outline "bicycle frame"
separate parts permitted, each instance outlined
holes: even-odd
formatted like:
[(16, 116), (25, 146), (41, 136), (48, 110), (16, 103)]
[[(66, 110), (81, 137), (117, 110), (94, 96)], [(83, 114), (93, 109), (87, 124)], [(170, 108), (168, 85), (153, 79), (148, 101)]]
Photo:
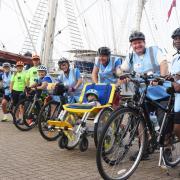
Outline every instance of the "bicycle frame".
[[(145, 82), (146, 86), (145, 89), (141, 95), (139, 101), (137, 105), (139, 111), (142, 112), (144, 117), (147, 129), (149, 132), (153, 141), (154, 146), (155, 145), (159, 145), (160, 147), (160, 153), (158, 166), (167, 169), (168, 166), (167, 166), (163, 157), (163, 150), (165, 137), (166, 135), (164, 131), (169, 121), (168, 120), (168, 115), (172, 113), (173, 113), (173, 102), (174, 96), (172, 93), (171, 96), (170, 95), (166, 108), (157, 101), (149, 99), (146, 95), (147, 93), (148, 84), (146, 80)], [(149, 111), (148, 113), (147, 103), (151, 104), (152, 106), (162, 110), (165, 113), (160, 127), (160, 131), (158, 135), (158, 137), (156, 137), (156, 133), (153, 127), (149, 117)], [(139, 86), (137, 86), (136, 89), (136, 94), (137, 92), (137, 88), (139, 88)]]

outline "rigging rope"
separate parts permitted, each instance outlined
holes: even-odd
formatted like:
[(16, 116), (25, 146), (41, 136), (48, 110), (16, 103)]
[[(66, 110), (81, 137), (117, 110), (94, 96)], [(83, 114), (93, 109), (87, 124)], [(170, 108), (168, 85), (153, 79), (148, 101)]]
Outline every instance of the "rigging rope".
[[(90, 6), (89, 6), (79, 14), (76, 18), (78, 18), (87, 12), (90, 8), (96, 4), (99, 0), (94, 1)], [(67, 25), (64, 27), (60, 30), (59, 30), (55, 36), (55, 37), (60, 34), (62, 34), (60, 33), (70, 25)]]

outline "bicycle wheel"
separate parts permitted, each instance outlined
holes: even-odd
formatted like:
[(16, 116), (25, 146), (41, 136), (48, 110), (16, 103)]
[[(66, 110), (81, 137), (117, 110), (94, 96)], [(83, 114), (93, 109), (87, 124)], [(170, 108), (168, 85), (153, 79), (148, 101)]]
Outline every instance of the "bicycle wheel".
[[(111, 180), (122, 180), (126, 179), (131, 176), (138, 166), (140, 162), (145, 146), (146, 134), (144, 120), (141, 114), (140, 116), (136, 111), (129, 108), (122, 108), (122, 107), (113, 112), (104, 128), (99, 140), (96, 157), (96, 161), (99, 173), (104, 179)], [(139, 152), (135, 161), (130, 161), (131, 157), (135, 152)]]
[(65, 130), (63, 131), (66, 136), (67, 136), (68, 140), (67, 146), (65, 147), (67, 150), (71, 150), (75, 148), (79, 143), (80, 137), (81, 137), (82, 127), (80, 123), (78, 123), (78, 119), (79, 120), (77, 116), (74, 114), (72, 114), (68, 112), (66, 116), (66, 117), (65, 121), (69, 123), (73, 126), (73, 129), (71, 130)]
[(165, 146), (163, 149), (163, 155), (166, 165), (171, 166), (169, 167), (174, 167), (178, 165), (180, 162), (180, 142), (176, 136), (175, 136), (173, 137), (172, 138), (172, 144), (171, 148), (168, 148), (168, 150)]
[(98, 122), (94, 124), (94, 141), (96, 148), (97, 146), (100, 135), (101, 134), (104, 127), (108, 120), (108, 119), (113, 111), (114, 110), (110, 107), (106, 107), (108, 108), (104, 108), (100, 115), (99, 114)]
[(38, 109), (39, 111), (40, 105), (37, 103), (36, 102), (33, 106), (33, 100), (28, 99), (24, 99), (18, 103), (14, 110), (13, 117), (13, 122), (16, 127), (20, 130), (23, 131), (27, 131), (35, 127), (37, 123)]
[(47, 121), (50, 120), (57, 120), (58, 116), (62, 109), (62, 107), (61, 103), (57, 102), (52, 100), (53, 101), (50, 101), (42, 107), (42, 108), (39, 114), (38, 119), (38, 125), (39, 131), (42, 137), (47, 140), (49, 141), (53, 141), (57, 139), (60, 135), (58, 130), (53, 127), (48, 127)]

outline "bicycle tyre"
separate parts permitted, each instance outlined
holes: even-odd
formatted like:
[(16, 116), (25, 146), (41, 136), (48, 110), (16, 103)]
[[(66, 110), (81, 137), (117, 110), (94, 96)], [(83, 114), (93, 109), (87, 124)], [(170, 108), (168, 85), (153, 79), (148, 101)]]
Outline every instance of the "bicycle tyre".
[[(176, 158), (168, 158), (165, 153), (165, 149), (163, 146), (163, 157), (166, 164), (168, 166), (173, 167), (171, 168), (178, 166), (176, 165), (180, 164), (180, 141), (176, 139), (177, 140), (173, 139), (173, 147), (174, 145), (174, 144), (178, 143), (178, 145), (177, 149), (179, 149), (178, 154)], [(173, 156), (172, 154), (171, 156)]]
[[(108, 108), (104, 108), (100, 115), (99, 114), (98, 122), (94, 124), (94, 142), (96, 147), (97, 147), (100, 135), (99, 133), (99, 129), (102, 133), (102, 131), (110, 116), (113, 111), (114, 110), (110, 107), (106, 107)], [(108, 112), (108, 114), (109, 116), (105, 118), (107, 118), (105, 123), (104, 125), (103, 119), (106, 117), (104, 117)], [(103, 124), (103, 128), (102, 126), (100, 128), (100, 125), (102, 125), (102, 122)]]
[[(145, 148), (146, 135), (145, 124), (144, 120), (142, 116), (143, 115), (138, 115), (138, 112), (130, 108), (126, 107), (122, 108), (123, 107), (119, 108), (113, 112), (104, 128), (102, 133), (101, 133), (97, 149), (96, 154), (96, 162), (98, 170), (102, 178), (108, 180), (124, 180), (129, 178), (134, 172), (137, 168), (139, 164)], [(108, 129), (115, 119), (121, 114), (125, 113), (128, 112), (132, 114), (133, 116), (131, 117), (136, 117), (140, 116), (139, 120), (139, 124), (141, 125), (143, 132), (142, 130), (141, 146), (140, 146), (138, 155), (132, 166), (129, 170), (129, 171), (124, 174), (123, 176), (115, 177), (110, 177), (112, 176), (107, 173), (110, 173), (110, 171), (105, 171), (104, 167), (103, 166), (103, 162), (105, 162), (107, 164), (109, 161), (106, 162), (105, 158), (103, 157), (102, 156), (103, 147), (104, 141), (106, 134), (108, 131)], [(119, 159), (117, 163), (115, 162), (109, 164), (109, 167), (113, 167), (118, 164), (120, 163)], [(115, 123), (118, 129), (118, 124), (115, 122)], [(136, 128), (138, 129), (138, 125)], [(122, 143), (121, 141), (120, 143)]]
[[(62, 104), (56, 101), (52, 100), (50, 101), (42, 107), (38, 117), (38, 128), (40, 133), (42, 137), (48, 141), (55, 141), (60, 135), (59, 131), (56, 135), (56, 132), (55, 135), (52, 136), (52, 132), (53, 133), (51, 130), (51, 136), (48, 136), (45, 132), (49, 129), (45, 129), (48, 128), (47, 125), (47, 120), (51, 119), (52, 121), (53, 119), (56, 120), (57, 118), (57, 117), (62, 109), (61, 105)], [(57, 109), (57, 116), (55, 117), (49, 117), (49, 116), (45, 119), (44, 115), (45, 116), (44, 114), (46, 110), (46, 109), (48, 106), (51, 107), (51, 105), (55, 105), (56, 106), (54, 110), (54, 113)], [(45, 126), (43, 126), (43, 123), (45, 123)], [(48, 108), (48, 112), (49, 114), (49, 110)]]
[[(24, 131), (28, 131), (35, 127), (37, 124), (37, 120), (36, 118), (34, 122), (33, 125), (28, 125), (28, 124), (25, 119), (26, 111), (28, 111), (27, 109), (29, 108), (29, 104), (30, 106), (33, 102), (33, 100), (29, 99), (24, 99), (20, 101), (19, 101), (17, 105), (16, 105), (13, 113), (12, 114), (13, 118), (13, 122), (14, 124), (19, 130)], [(19, 120), (16, 119), (16, 113), (18, 112), (19, 108), (20, 104), (21, 105), (25, 107), (23, 115), (22, 124), (19, 123)], [(34, 107), (34, 109), (35, 111), (39, 109), (39, 107)], [(36, 114), (37, 116), (38, 111)], [(34, 105), (37, 106), (37, 104)]]

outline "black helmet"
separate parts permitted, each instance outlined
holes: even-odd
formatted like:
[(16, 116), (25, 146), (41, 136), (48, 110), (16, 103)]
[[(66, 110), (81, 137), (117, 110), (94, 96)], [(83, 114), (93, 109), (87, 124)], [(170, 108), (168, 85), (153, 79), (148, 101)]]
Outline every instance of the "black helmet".
[(66, 62), (66, 64), (67, 62), (69, 66), (69, 62), (68, 59), (67, 59), (63, 57), (59, 59), (61, 60), (58, 61), (58, 65), (62, 65), (61, 64)]
[(111, 55), (111, 50), (107, 47), (100, 47), (98, 50), (97, 54), (98, 56), (102, 55), (109, 56)]
[(142, 32), (136, 31), (134, 31), (134, 33), (133, 31), (129, 37), (129, 41), (132, 42), (132, 41), (142, 39), (140, 40), (145, 40), (145, 36)]
[(180, 36), (180, 28), (177, 28), (173, 33), (171, 37), (173, 40), (176, 36)]

